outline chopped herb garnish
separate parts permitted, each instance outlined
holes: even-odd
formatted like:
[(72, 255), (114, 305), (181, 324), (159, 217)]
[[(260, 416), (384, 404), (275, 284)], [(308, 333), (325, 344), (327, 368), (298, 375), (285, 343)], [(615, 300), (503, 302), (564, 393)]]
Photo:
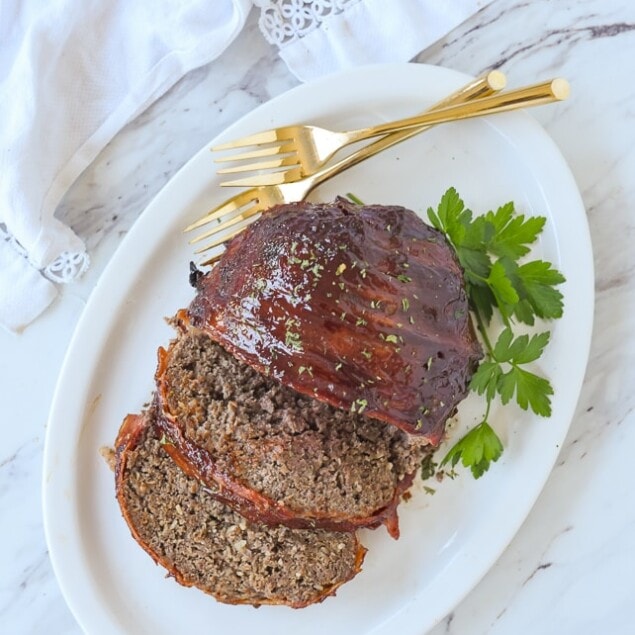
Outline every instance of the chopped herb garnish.
[(431, 452), (423, 458), (421, 462), (421, 476), (422, 480), (426, 480), (430, 478), (435, 475), (436, 471), (437, 465), (434, 460), (434, 456)]
[(365, 349), (360, 353), (367, 359), (371, 359), (372, 357), (372, 352), (369, 351)]
[(362, 318), (358, 318), (356, 322), (356, 326), (365, 326), (367, 325), (367, 321), (366, 320)]
[(285, 343), (288, 347), (293, 349), (297, 351), (303, 351), (302, 346), (299, 334), (290, 332), (287, 332), (285, 338)]
[(409, 310), (410, 304), (408, 299), (407, 298), (403, 298), (401, 302), (403, 311), (405, 312)]
[(398, 343), (398, 339), (397, 335), (391, 334), (385, 336), (385, 341), (388, 342), (397, 344)]
[(341, 263), (337, 268), (335, 274), (336, 276), (340, 276), (347, 268), (347, 266), (345, 263)]
[(299, 333), (292, 330), (291, 329), (299, 326), (299, 322), (291, 318), (286, 321), (285, 343), (287, 347), (292, 349), (296, 351), (302, 351), (303, 349)]
[(360, 414), (365, 410), (368, 404), (368, 403), (366, 399), (356, 399), (351, 406), (351, 411)]
[(400, 274), (396, 276), (398, 280), (399, 280), (404, 283), (407, 283), (412, 281), (412, 278), (404, 274)]

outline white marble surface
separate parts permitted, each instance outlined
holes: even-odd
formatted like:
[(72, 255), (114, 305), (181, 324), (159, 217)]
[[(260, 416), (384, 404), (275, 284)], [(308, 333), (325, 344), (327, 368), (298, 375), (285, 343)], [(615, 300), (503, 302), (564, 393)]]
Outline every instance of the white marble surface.
[[(533, 113), (555, 139), (573, 170), (585, 202), (593, 240), (597, 293), (593, 343), (584, 389), (561, 456), (543, 492), (514, 541), (481, 582), (432, 633), (552, 634), (632, 633), (635, 626), (635, 510), (630, 461), (635, 445), (635, 268), (633, 199), (635, 195), (635, 3), (622, 0), (497, 0), (417, 58), (421, 62), (439, 64), (473, 74), (498, 66), (518, 85), (559, 74), (570, 79), (574, 95), (564, 108), (538, 110)], [(41, 461), (47, 415), (60, 366), (75, 324), (103, 268), (124, 235), (153, 196), (201, 145), (243, 114), (298, 83), (259, 35), (252, 15), (246, 30), (220, 60), (187, 76), (163, 98), (120, 133), (71, 189), (58, 213), (87, 241), (94, 263), (82, 281), (65, 288), (61, 296), (40, 320), (19, 337), (0, 332), (0, 385), (2, 389), (2, 437), (0, 461), (0, 633), (80, 633), (59, 591), (46, 553), (40, 506)]]

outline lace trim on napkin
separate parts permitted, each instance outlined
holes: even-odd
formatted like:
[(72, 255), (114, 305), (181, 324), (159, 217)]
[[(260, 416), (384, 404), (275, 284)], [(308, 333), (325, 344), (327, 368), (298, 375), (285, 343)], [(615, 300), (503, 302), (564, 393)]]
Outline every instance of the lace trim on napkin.
[(70, 283), (85, 273), (90, 264), (90, 257), (86, 251), (80, 252), (72, 252), (64, 251), (52, 262), (45, 268), (41, 271), (45, 276), (52, 281), (58, 283)]
[(341, 13), (362, 0), (254, 0), (255, 5), (261, 8), (259, 23), (260, 28), (269, 43), (282, 47), (304, 36), (321, 25), (325, 21), (333, 16)]
[[(72, 252), (64, 251), (46, 267), (40, 271), (44, 276), (53, 282), (66, 284), (72, 282), (85, 273), (90, 264), (90, 257), (86, 251), (80, 252)], [(22, 245), (18, 242), (14, 236), (7, 231), (4, 225), (0, 222), (0, 240), (7, 243), (20, 255), (28, 260), (28, 254)]]
[(22, 246), (15, 238), (14, 236), (7, 231), (6, 226), (2, 223), (0, 223), (0, 240), (7, 243), (20, 255), (28, 259), (28, 255), (26, 251)]

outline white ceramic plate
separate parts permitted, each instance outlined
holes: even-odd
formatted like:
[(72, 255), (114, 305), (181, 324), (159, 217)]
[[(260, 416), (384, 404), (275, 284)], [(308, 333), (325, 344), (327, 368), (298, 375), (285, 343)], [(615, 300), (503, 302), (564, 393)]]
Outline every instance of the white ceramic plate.
[[(187, 281), (191, 251), (180, 229), (229, 194), (218, 187), (208, 145), (177, 174), (141, 216), (103, 274), (78, 325), (59, 380), (48, 429), (43, 480), (45, 526), (52, 561), (65, 598), (83, 629), (92, 635), (185, 633), (189, 632), (281, 634), (423, 633), (450, 611), (490, 568), (523, 522), (551, 470), (575, 409), (588, 354), (593, 308), (593, 271), (588, 227), (580, 197), (569, 170), (553, 142), (533, 119), (522, 112), (438, 127), (339, 176), (313, 194), (313, 199), (330, 200), (338, 193), (353, 192), (366, 202), (404, 205), (421, 212), (453, 184), (474, 211), (484, 211), (512, 199), (524, 213), (545, 215), (549, 220), (535, 256), (547, 258), (567, 276), (565, 317), (553, 326), (553, 339), (540, 367), (554, 384), (553, 416), (548, 421), (508, 407), (491, 416), (507, 447), (502, 459), (478, 482), (467, 473), (438, 487), (435, 496), (427, 495), (418, 483), (414, 497), (400, 508), (402, 538), (393, 542), (383, 530), (363, 532), (363, 541), (369, 548), (363, 572), (320, 605), (297, 611), (281, 607), (235, 607), (222, 605), (197, 590), (181, 588), (136, 545), (122, 519), (115, 500), (113, 477), (97, 450), (112, 443), (124, 414), (138, 412), (152, 391), (156, 348), (170, 339), (172, 333), (163, 320), (193, 297)], [(275, 125), (304, 121), (344, 129), (416, 113), (464, 84), (469, 78), (454, 71), (422, 65), (387, 65), (352, 70), (293, 90), (253, 111), (217, 139), (226, 140)], [(480, 403), (472, 397), (462, 406), (458, 429), (476, 423)]]

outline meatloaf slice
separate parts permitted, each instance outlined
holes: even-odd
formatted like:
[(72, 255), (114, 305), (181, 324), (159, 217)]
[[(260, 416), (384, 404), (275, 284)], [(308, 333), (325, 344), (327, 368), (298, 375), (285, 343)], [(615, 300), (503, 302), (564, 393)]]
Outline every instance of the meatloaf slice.
[(422, 438), (410, 436), (394, 426), (334, 407), (301, 394), (259, 373), (227, 352), (206, 334), (182, 323), (182, 331), (166, 351), (160, 350), (157, 384), (165, 417), (172, 425), (171, 433), (184, 460), (205, 483), (219, 487), (223, 496), (245, 515), (271, 524), (282, 523), (292, 527), (322, 527), (334, 530), (351, 530), (358, 526), (375, 527), (385, 522), (392, 536), (398, 537), (396, 507), (404, 491), (409, 487), (428, 446)]
[(446, 421), (467, 394), (469, 382), (483, 354), (471, 323), (463, 271), (453, 249), (442, 233), (424, 223), (414, 212), (398, 206), (358, 206), (340, 198), (331, 204), (300, 202), (273, 207), (231, 241), (217, 265), (206, 275), (193, 277), (198, 292), (188, 311), (193, 325), (205, 331), (240, 360), (301, 393), (346, 410), (352, 409), (422, 436), (435, 446), (442, 440)]
[(130, 415), (125, 419), (117, 439), (116, 477), (117, 499), (134, 538), (153, 559), (164, 567), (184, 586), (195, 586), (222, 602), (233, 604), (282, 604), (297, 608), (321, 601), (360, 571), (365, 552), (353, 533), (320, 530), (297, 530), (251, 523), (216, 499), (212, 491), (181, 471), (164, 450), (170, 441), (156, 429), (157, 409), (152, 409), (141, 415)]

